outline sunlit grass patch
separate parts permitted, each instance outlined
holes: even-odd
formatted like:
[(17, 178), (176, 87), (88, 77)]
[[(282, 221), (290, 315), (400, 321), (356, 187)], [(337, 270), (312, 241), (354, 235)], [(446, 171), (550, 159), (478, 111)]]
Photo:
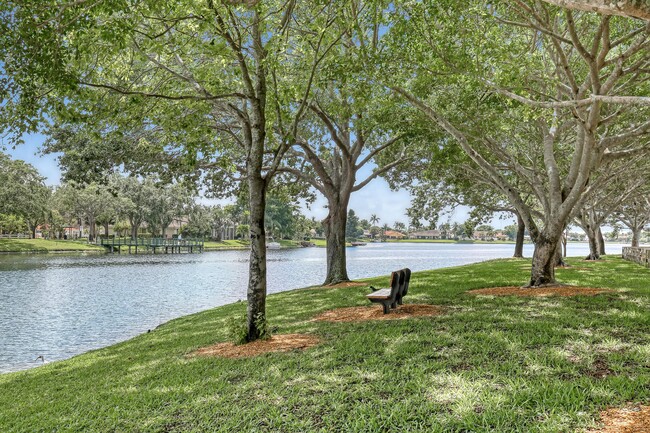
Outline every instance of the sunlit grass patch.
[(104, 247), (93, 245), (86, 242), (81, 242), (69, 240), (24, 239), (0, 239), (0, 252), (11, 253), (36, 253), (59, 252), (96, 252), (100, 253), (105, 251)]

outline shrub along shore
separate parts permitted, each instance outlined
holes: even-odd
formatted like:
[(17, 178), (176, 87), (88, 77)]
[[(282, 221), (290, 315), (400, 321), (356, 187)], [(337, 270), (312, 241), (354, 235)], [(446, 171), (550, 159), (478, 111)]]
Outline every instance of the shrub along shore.
[(471, 289), (522, 284), (528, 279), (530, 261), (516, 258), (414, 273), (406, 302), (442, 306), (446, 314), (397, 320), (331, 323), (311, 320), (317, 315), (335, 308), (367, 305), (368, 285), (385, 286), (387, 276), (364, 280), (364, 287), (308, 288), (268, 296), (268, 320), (277, 334), (303, 333), (317, 336), (322, 343), (308, 349), (239, 359), (189, 356), (196, 349), (228, 340), (226, 325), (230, 318), (244, 315), (246, 303), (235, 303), (177, 319), (126, 342), (27, 371), (0, 375), (0, 432), (67, 431), (103, 432), (108, 431), (177, 432), (193, 431), (372, 432), (376, 431), (433, 432), (575, 432), (594, 424), (600, 410), (633, 402), (650, 402), (650, 270), (612, 256), (594, 263), (569, 258), (570, 268), (556, 270), (563, 283), (615, 290), (595, 296), (561, 297), (493, 297), (466, 294)]

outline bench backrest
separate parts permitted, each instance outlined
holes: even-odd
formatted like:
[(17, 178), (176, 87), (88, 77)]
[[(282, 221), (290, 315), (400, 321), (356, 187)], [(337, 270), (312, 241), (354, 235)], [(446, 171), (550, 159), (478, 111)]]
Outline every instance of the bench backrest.
[(406, 295), (407, 295), (410, 281), (411, 271), (409, 268), (405, 268), (401, 271), (403, 271), (405, 276), (403, 286), (401, 291), (401, 295), (402, 297)]
[(400, 270), (392, 272), (391, 277), (391, 294), (390, 298), (393, 302), (397, 299), (400, 294), (404, 284), (405, 278), (405, 274), (403, 270)]

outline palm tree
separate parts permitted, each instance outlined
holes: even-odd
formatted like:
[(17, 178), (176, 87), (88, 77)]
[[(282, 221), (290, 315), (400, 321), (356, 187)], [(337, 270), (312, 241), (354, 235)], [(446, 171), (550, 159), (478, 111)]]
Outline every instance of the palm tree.
[(379, 219), (376, 214), (372, 214), (369, 220), (369, 222), (373, 225), (378, 225), (376, 224), (380, 221), (380, 217)]
[(382, 226), (382, 240), (384, 240), (385, 242), (386, 236), (386, 231), (391, 229), (390, 228), (387, 223)]

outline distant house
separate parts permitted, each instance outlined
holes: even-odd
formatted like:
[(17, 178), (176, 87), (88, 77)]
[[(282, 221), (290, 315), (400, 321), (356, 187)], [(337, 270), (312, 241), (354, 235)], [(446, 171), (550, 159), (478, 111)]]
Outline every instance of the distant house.
[(488, 231), (474, 231), (472, 237), (473, 239), (478, 240), (486, 241), (488, 240), (492, 240), (493, 233)]
[(502, 231), (474, 231), (473, 235), (473, 239), (477, 240), (488, 241), (496, 241), (494, 240), (502, 241), (510, 240), (509, 236)]
[(385, 237), (388, 239), (402, 239), (406, 237), (403, 233), (392, 230), (386, 230), (384, 233)]
[[(182, 226), (188, 224), (189, 218), (185, 216), (181, 217), (175, 218), (165, 230), (163, 237), (170, 238), (174, 236), (179, 234)], [(145, 226), (147, 224), (142, 224)]]
[(213, 239), (228, 240), (232, 240), (236, 238), (237, 232), (237, 226), (233, 224), (222, 227), (219, 229), (213, 227), (211, 230), (211, 238)]
[(423, 231), (418, 231), (410, 233), (410, 238), (413, 239), (441, 239), (441, 231), (439, 230), (427, 230)]
[(630, 232), (621, 232), (623, 233), (619, 233), (619, 234), (615, 240), (622, 242), (631, 242), (632, 238), (632, 233)]

